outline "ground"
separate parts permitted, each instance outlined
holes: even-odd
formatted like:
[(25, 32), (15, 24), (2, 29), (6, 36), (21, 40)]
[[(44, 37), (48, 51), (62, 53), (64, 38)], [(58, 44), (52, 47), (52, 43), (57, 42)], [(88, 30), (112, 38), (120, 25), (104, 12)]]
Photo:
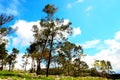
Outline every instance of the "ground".
[(51, 75), (48, 77), (47, 77), (44, 75), (36, 76), (36, 74), (34, 73), (30, 73), (26, 72), (25, 74), (25, 72), (17, 71), (10, 71), (12, 72), (4, 71), (0, 71), (0, 80), (109, 80), (105, 78), (95, 77), (87, 76), (89, 77), (76, 77), (64, 76), (60, 75), (62, 76), (55, 75)]

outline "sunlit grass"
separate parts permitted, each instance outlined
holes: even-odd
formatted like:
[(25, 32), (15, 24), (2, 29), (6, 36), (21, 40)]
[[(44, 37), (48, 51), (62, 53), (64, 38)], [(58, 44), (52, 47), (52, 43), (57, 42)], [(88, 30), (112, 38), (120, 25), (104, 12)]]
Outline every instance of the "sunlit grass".
[(0, 80), (6, 80), (4, 79), (9, 80), (109, 80), (105, 78), (95, 77), (90, 77), (92, 76), (86, 77), (78, 77), (64, 76), (55, 76), (51, 75), (48, 77), (47, 77), (44, 75), (36, 76), (35, 73), (26, 73), (19, 71), (10, 71), (12, 72), (4, 71), (0, 71)]

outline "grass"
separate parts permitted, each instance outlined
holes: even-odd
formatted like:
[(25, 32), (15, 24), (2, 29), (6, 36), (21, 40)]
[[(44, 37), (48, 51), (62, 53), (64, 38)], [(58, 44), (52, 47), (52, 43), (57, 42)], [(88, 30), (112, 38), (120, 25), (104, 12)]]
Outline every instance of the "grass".
[(63, 76), (55, 76), (51, 75), (48, 77), (47, 77), (44, 75), (37, 76), (33, 73), (25, 73), (18, 71), (14, 71), (10, 72), (6, 71), (0, 71), (0, 80), (6, 80), (4, 79), (9, 80), (56, 80), (54, 79), (59, 80), (109, 80), (105, 78), (95, 77), (90, 77), (92, 76), (86, 77), (77, 77)]

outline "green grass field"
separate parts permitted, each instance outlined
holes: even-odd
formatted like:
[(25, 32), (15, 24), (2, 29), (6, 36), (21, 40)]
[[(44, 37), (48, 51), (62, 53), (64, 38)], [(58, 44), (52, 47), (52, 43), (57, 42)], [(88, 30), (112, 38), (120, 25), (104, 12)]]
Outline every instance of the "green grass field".
[(4, 71), (0, 71), (0, 80), (109, 80), (105, 78), (95, 77), (76, 77), (62, 76), (55, 76), (51, 75), (48, 77), (47, 77), (44, 75), (37, 76), (33, 73), (23, 73), (19, 71), (13, 71), (15, 72), (11, 71), (13, 72)]

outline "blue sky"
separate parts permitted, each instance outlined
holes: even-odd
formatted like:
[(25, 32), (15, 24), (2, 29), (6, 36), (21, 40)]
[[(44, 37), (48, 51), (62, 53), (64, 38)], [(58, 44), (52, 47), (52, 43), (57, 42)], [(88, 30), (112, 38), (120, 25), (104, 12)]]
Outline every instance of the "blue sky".
[(20, 53), (24, 53), (25, 52), (25, 48), (28, 47), (30, 41), (34, 41), (33, 40), (31, 29), (32, 25), (37, 24), (38, 24), (40, 19), (45, 17), (45, 14), (42, 10), (46, 4), (54, 4), (58, 9), (57, 14), (56, 12), (55, 17), (63, 18), (67, 21), (71, 21), (72, 23), (73, 31), (73, 35), (69, 37), (69, 41), (70, 41), (78, 45), (82, 45), (84, 49), (84, 53), (88, 55), (83, 59), (91, 66), (92, 66), (92, 61), (93, 63), (94, 59), (102, 59), (111, 61), (114, 70), (116, 71), (120, 71), (120, 63), (119, 65), (120, 59), (119, 61), (120, 55), (120, 29), (120, 4), (119, 6), (120, 0), (36, 0), (38, 1), (33, 0), (29, 1), (30, 0), (10, 0), (12, 1), (6, 0), (0, 0), (0, 13), (9, 13), (14, 15), (15, 17), (13, 21), (9, 24), (13, 27), (17, 27), (16, 26), (19, 28), (18, 31), (15, 32), (14, 36), (12, 35), (8, 36), (9, 42), (7, 48), (9, 50), (13, 47), (18, 47), (16, 48), (20, 49)]

